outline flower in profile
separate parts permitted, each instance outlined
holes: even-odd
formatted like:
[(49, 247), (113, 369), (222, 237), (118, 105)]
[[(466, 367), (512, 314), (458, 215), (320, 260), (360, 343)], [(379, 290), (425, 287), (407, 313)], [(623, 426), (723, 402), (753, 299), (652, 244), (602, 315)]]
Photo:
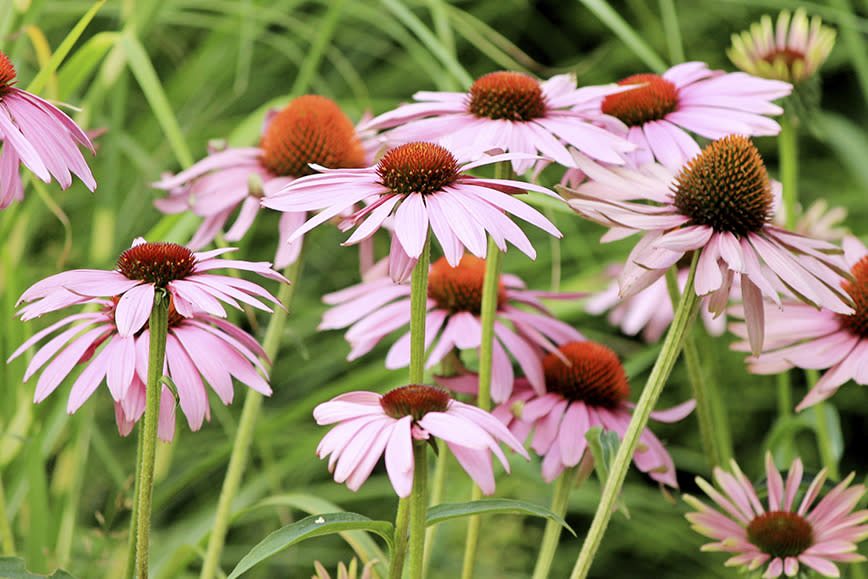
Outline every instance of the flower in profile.
[[(465, 249), (480, 257), (486, 257), (486, 232), (504, 252), (507, 240), (533, 259), (537, 253), (523, 231), (505, 215), (512, 214), (556, 236), (562, 237), (556, 227), (538, 211), (516, 199), (514, 195), (530, 190), (560, 199), (556, 194), (541, 186), (512, 180), (474, 177), (466, 173), (469, 169), (513, 158), (511, 154), (488, 157), (461, 166), (451, 152), (439, 145), (425, 142), (413, 142), (389, 150), (375, 166), (362, 169), (335, 169), (297, 179), (277, 193), (261, 200), (264, 206), (283, 211), (323, 210), (295, 231), (289, 240), (293, 241), (314, 227), (336, 216), (354, 211), (339, 226), (345, 230), (359, 225), (343, 245), (358, 243), (374, 234), (390, 216), (394, 215), (394, 235), (404, 254), (416, 260), (422, 252), (430, 226), (450, 264), (457, 265)], [(364, 201), (368, 203), (363, 209), (353, 211), (354, 205)]]
[(617, 118), (628, 127), (626, 138), (639, 147), (630, 157), (637, 167), (656, 160), (671, 170), (676, 170), (685, 162), (700, 152), (700, 148), (687, 131), (712, 139), (718, 139), (731, 134), (741, 134), (747, 136), (776, 135), (780, 130), (779, 124), (765, 115), (781, 115), (782, 109), (771, 101), (789, 95), (793, 87), (786, 82), (757, 78), (746, 74), (711, 70), (703, 62), (687, 62), (672, 67), (661, 76), (654, 74), (637, 74), (619, 81), (619, 85), (638, 87), (632, 90), (606, 96), (598, 102), (602, 112)]
[[(762, 354), (747, 358), (750, 371), (759, 374), (780, 373), (794, 367), (810, 369), (828, 369), (798, 405), (796, 410), (802, 410), (832, 396), (840, 386), (851, 380), (863, 385), (868, 383), (868, 248), (854, 236), (848, 236), (843, 241), (844, 258), (850, 269), (851, 279), (839, 278), (839, 283), (855, 304), (852, 314), (843, 314), (825, 309), (818, 310), (800, 302), (788, 301), (783, 304), (783, 309), (766, 308), (766, 342)], [(746, 337), (745, 324), (730, 324), (731, 331), (742, 338)], [(732, 344), (732, 349), (746, 351), (747, 345), (743, 342)], [(741, 307), (733, 307), (731, 313), (743, 317), (744, 313)]]
[(19, 172), (21, 162), (40, 179), (47, 183), (54, 177), (64, 190), (72, 184), (72, 174), (76, 174), (91, 191), (95, 190), (96, 182), (78, 147), (83, 146), (94, 152), (93, 144), (81, 128), (71, 119), (56, 107), (38, 96), (12, 86), (16, 81), (16, 72), (7, 55), (0, 51), (0, 142), (2, 146), (0, 157), (0, 209), (6, 208), (14, 201), (20, 201), (23, 197), (23, 186)]
[[(157, 209), (169, 214), (190, 211), (205, 218), (188, 246), (196, 251), (210, 243), (223, 228), (230, 216), (238, 209), (237, 219), (225, 235), (227, 241), (239, 241), (251, 226), (260, 207), (260, 198), (274, 193), (296, 178), (314, 173), (311, 164), (331, 168), (355, 168), (367, 166), (372, 162), (374, 141), (370, 139), (364, 141), (338, 105), (326, 97), (315, 95), (304, 95), (295, 99), (279, 112), (268, 112), (259, 145), (255, 147), (214, 149), (208, 156), (175, 176), (167, 176), (153, 186), (169, 191), (169, 196), (155, 201)], [(274, 266), (282, 268), (296, 260), (301, 247), (300, 242), (287, 243), (287, 239), (306, 219), (306, 211), (287, 211), (280, 217), (280, 240)]]
[[(467, 93), (449, 92), (418, 92), (413, 96), (416, 101), (374, 118), (363, 126), (372, 129), (393, 129), (384, 134), (390, 143), (398, 144), (419, 141), (435, 141), (464, 157), (475, 158), (491, 150), (535, 156), (540, 155), (566, 166), (573, 166), (567, 147), (572, 146), (603, 162), (618, 164), (624, 163), (623, 154), (635, 148), (622, 138), (597, 125), (620, 124), (614, 119), (605, 117), (593, 104), (606, 95), (629, 90), (615, 85), (591, 86), (577, 89), (575, 76), (567, 74), (555, 76), (543, 83), (521, 72), (497, 71), (478, 78)], [(534, 164), (535, 158), (517, 157), (511, 161), (515, 172), (521, 176)]]
[[(500, 278), (494, 328), (491, 396), (496, 403), (505, 400), (511, 392), (514, 379), (511, 355), (535, 388), (542, 392), (544, 380), (540, 359), (542, 350), (554, 350), (556, 343), (584, 339), (581, 334), (569, 325), (554, 318), (542, 304), (539, 298), (574, 299), (585, 294), (529, 291), (518, 277), (505, 274)], [(466, 254), (456, 267), (451, 267), (445, 258), (440, 258), (430, 268), (425, 328), (426, 334), (427, 367), (431, 367), (443, 360), (454, 349), (479, 349), (482, 338), (480, 317), (485, 260)], [(394, 284), (387, 278), (359, 284), (324, 297), (324, 302), (336, 306), (325, 313), (318, 329), (334, 329), (350, 326), (345, 336), (353, 347), (347, 359), (352, 360), (368, 352), (391, 332), (410, 324), (410, 284)], [(386, 357), (386, 368), (395, 369), (410, 365), (410, 335), (408, 331), (392, 345)]]
[(227, 317), (221, 301), (240, 309), (238, 301), (268, 312), (273, 311), (258, 298), (262, 298), (279, 305), (277, 299), (266, 290), (247, 280), (210, 273), (214, 269), (231, 268), (254, 272), (269, 279), (289, 283), (282, 275), (274, 271), (269, 263), (216, 258), (236, 248), (225, 248), (199, 253), (173, 243), (150, 243), (138, 237), (130, 249), (123, 252), (118, 260), (116, 269), (111, 271), (90, 269), (72, 270), (53, 275), (34, 284), (23, 293), (18, 302), (30, 302), (19, 310), (18, 315), (25, 321), (68, 306), (87, 302), (98, 297), (118, 297), (114, 315), (119, 335), (126, 337), (131, 336), (142, 329), (150, 317), (156, 291), (168, 292), (176, 311), (181, 317), (192, 317), (201, 311), (219, 317)]
[[(372, 560), (365, 564), (359, 576), (358, 571), (358, 564), (357, 559), (353, 558), (348, 568), (343, 562), (339, 562), (336, 579), (372, 579), (373, 566), (378, 560)], [(310, 579), (331, 579), (331, 577), (326, 569), (319, 561), (315, 561), (314, 565), (317, 573)]]
[(730, 59), (739, 69), (756, 76), (786, 81), (798, 84), (814, 75), (826, 60), (834, 45), (836, 34), (835, 30), (824, 25), (818, 16), (814, 16), (809, 20), (804, 9), (800, 8), (793, 13), (785, 9), (779, 14), (776, 27), (769, 15), (764, 15), (759, 22), (752, 24), (750, 30), (732, 35), (732, 46), (726, 51)]
[(400, 498), (407, 497), (411, 493), (414, 473), (413, 442), (438, 438), (445, 442), (463, 468), (487, 496), (495, 491), (495, 482), (490, 453), (497, 457), (508, 473), (509, 465), (498, 443), (502, 442), (527, 459), (527, 452), (499, 420), (481, 409), (452, 399), (446, 391), (433, 386), (414, 384), (398, 388), (385, 394), (362, 391), (346, 393), (314, 408), (314, 417), (319, 425), (338, 424), (324, 436), (317, 448), (317, 457), (329, 457), (329, 471), (334, 473), (334, 480), (356, 491), (368, 477), (381, 456), (385, 455), (385, 466), (393, 488)]
[[(88, 298), (77, 303), (99, 306), (99, 311), (86, 311), (71, 315), (38, 332), (15, 351), (9, 361), (54, 334), (34, 355), (24, 375), (25, 382), (41, 369), (33, 400), (38, 403), (46, 399), (80, 363), (86, 366), (72, 385), (66, 411), (72, 415), (105, 381), (113, 400), (118, 431), (126, 437), (145, 411), (150, 338), (148, 323), (126, 336), (119, 331), (116, 316), (120, 297), (107, 298)], [(198, 430), (205, 419), (211, 419), (205, 381), (226, 405), (233, 400), (233, 377), (264, 395), (271, 395), (271, 390), (266, 380), (257, 370), (268, 375), (260, 359), (268, 360), (266, 354), (253, 337), (227, 321), (198, 310), (188, 316), (180, 315), (170, 300), (165, 373), (174, 382), (182, 409), (192, 430)], [(172, 441), (175, 429), (175, 399), (167, 386), (162, 385), (158, 434), (163, 441)]]
[(785, 483), (770, 454), (766, 453), (767, 508), (762, 504), (754, 487), (735, 462), (731, 463), (732, 475), (715, 466), (714, 477), (722, 493), (698, 476), (696, 482), (724, 513), (685, 493), (684, 498), (696, 511), (685, 515), (695, 531), (716, 541), (702, 546), (703, 551), (724, 551), (734, 555), (724, 564), (754, 571), (765, 565), (764, 579), (799, 575), (802, 565), (826, 577), (839, 577), (839, 571), (835, 563), (864, 561), (865, 557), (856, 553), (857, 543), (868, 537), (868, 510), (852, 511), (867, 490), (862, 484), (850, 486), (854, 473), (837, 485), (815, 504), (827, 475), (825, 468), (812, 481), (794, 511), (803, 477), (803, 462), (798, 458), (792, 463)]
[(852, 313), (849, 296), (835, 282), (846, 268), (837, 246), (791, 232), (771, 224), (774, 198), (779, 195), (780, 185), (770, 180), (762, 160), (754, 145), (746, 137), (734, 135), (713, 142), (674, 175), (660, 165), (647, 165), (637, 172), (628, 169), (602, 167), (585, 157), (576, 155), (582, 169), (592, 180), (578, 187), (568, 203), (583, 216), (612, 228), (602, 239), (606, 241), (623, 238), (639, 231), (646, 232), (631, 252), (619, 281), (622, 297), (632, 296), (649, 286), (689, 252), (700, 249), (693, 289), (699, 297), (709, 295), (708, 309), (717, 315), (725, 309), (736, 274), (745, 306), (747, 328), (751, 351), (757, 355), (762, 349), (764, 326), (763, 295), (781, 306), (778, 288), (785, 286), (806, 302), (844, 314)]
[[(542, 477), (550, 483), (567, 467), (577, 466), (588, 446), (585, 435), (588, 430), (597, 426), (616, 432), (623, 438), (632, 416), (632, 405), (626, 401), (630, 394), (630, 387), (624, 369), (615, 353), (603, 345), (589, 341), (566, 343), (544, 358), (545, 392), (541, 394), (531, 389), (524, 380), (517, 381), (516, 392), (493, 412), (519, 440), (525, 440), (533, 430), (531, 448), (542, 457)], [(673, 487), (678, 487), (673, 461), (657, 437), (647, 428), (641, 433), (639, 447), (632, 457), (636, 466), (655, 480)], [(681, 420), (693, 410), (695, 402), (691, 400), (671, 409), (652, 412), (651, 417), (658, 421), (671, 422)]]

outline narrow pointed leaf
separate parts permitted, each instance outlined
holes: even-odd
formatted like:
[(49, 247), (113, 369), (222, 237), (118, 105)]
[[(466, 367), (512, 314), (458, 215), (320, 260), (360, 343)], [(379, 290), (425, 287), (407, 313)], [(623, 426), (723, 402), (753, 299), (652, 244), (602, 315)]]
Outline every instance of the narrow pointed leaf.
[(451, 519), (482, 514), (509, 514), (540, 517), (554, 521), (560, 524), (576, 537), (574, 530), (560, 517), (548, 509), (544, 507), (523, 501), (508, 499), (483, 499), (474, 501), (457, 503), (444, 503), (431, 507), (427, 511), (426, 526), (432, 526)]

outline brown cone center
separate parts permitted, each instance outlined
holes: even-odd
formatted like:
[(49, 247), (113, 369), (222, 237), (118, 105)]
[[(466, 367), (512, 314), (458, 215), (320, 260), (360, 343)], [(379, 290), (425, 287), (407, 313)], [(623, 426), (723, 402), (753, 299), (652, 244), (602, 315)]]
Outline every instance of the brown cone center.
[(192, 251), (185, 247), (172, 243), (159, 242), (140, 244), (123, 252), (117, 262), (117, 268), (123, 275), (132, 280), (139, 280), (149, 283), (153, 283), (157, 287), (165, 287), (170, 281), (182, 279), (191, 274), (196, 263), (196, 259)]
[(382, 184), (395, 194), (408, 195), (415, 193), (424, 195), (437, 192), (455, 183), (459, 175), (458, 162), (448, 150), (439, 145), (426, 142), (413, 142), (389, 150), (380, 161), (376, 170)]
[(486, 74), (475, 81), (470, 90), (469, 112), (478, 117), (516, 121), (529, 121), (544, 116), (546, 111), (546, 103), (539, 81), (523, 73), (501, 71)]
[(856, 263), (850, 272), (854, 279), (842, 282), (841, 286), (853, 300), (854, 308), (854, 313), (849, 315), (839, 314), (839, 318), (843, 326), (852, 333), (863, 338), (868, 337), (868, 255)]
[(547, 391), (560, 394), (568, 400), (583, 402), (587, 405), (613, 409), (629, 397), (630, 389), (626, 374), (616, 354), (608, 348), (595, 342), (586, 341), (566, 343), (558, 349), (562, 356), (552, 353), (542, 359)]
[(813, 534), (811, 524), (803, 517), (795, 513), (784, 511), (770, 511), (758, 516), (751, 521), (747, 528), (748, 540), (763, 552), (773, 557), (795, 557), (802, 553), (813, 544)]
[(629, 126), (640, 126), (648, 122), (662, 119), (668, 114), (676, 110), (678, 103), (678, 91), (674, 84), (660, 76), (653, 74), (638, 74), (625, 78), (617, 83), (622, 86), (631, 85), (641, 85), (634, 89), (605, 97), (601, 109), (603, 113), (614, 116)]
[(405, 416), (412, 416), (414, 421), (419, 421), (427, 412), (445, 412), (448, 408), (451, 397), (445, 390), (430, 385), (413, 384), (395, 389), (383, 395), (380, 400), (380, 404), (384, 412), (390, 417), (399, 419)]
[[(470, 254), (464, 254), (456, 268), (451, 267), (444, 257), (439, 259), (432, 264), (429, 276), (428, 296), (436, 302), (439, 307), (452, 313), (465, 312), (480, 316), (484, 279), (486, 267), (486, 261)], [(498, 283), (498, 309), (506, 300), (506, 291), (502, 281)]]
[(0, 96), (8, 91), (9, 87), (15, 82), (16, 76), (16, 72), (13, 65), (8, 57), (0, 50)]

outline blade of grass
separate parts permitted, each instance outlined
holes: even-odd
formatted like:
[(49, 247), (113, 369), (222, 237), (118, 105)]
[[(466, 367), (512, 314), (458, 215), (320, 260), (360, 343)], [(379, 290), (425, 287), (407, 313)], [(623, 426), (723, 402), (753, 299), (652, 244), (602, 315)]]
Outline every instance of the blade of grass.
[(604, 0), (578, 0), (596, 16), (644, 63), (655, 73), (660, 74), (666, 71), (667, 67), (663, 60), (621, 16)]

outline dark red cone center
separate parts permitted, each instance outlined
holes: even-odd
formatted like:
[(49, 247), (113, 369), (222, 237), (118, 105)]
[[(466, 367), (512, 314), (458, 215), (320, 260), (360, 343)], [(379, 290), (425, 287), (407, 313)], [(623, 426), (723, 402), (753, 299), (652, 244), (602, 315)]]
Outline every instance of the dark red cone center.
[(660, 76), (653, 74), (638, 74), (625, 78), (617, 83), (622, 86), (631, 85), (643, 85), (634, 89), (605, 97), (602, 104), (602, 112), (616, 117), (629, 126), (639, 126), (651, 121), (663, 119), (666, 115), (676, 110), (678, 103), (678, 91), (674, 84)]
[(0, 96), (4, 95), (15, 81), (16, 77), (16, 72), (13, 65), (8, 57), (0, 50)]
[(763, 552), (773, 557), (794, 557), (802, 553), (813, 544), (813, 534), (811, 524), (803, 517), (795, 513), (784, 511), (771, 511), (758, 516), (751, 521), (747, 528), (748, 540)]
[(135, 246), (123, 252), (117, 262), (117, 268), (123, 275), (132, 280), (139, 280), (149, 283), (153, 283), (157, 287), (164, 287), (171, 281), (185, 278), (192, 272), (197, 260), (191, 250), (178, 244), (160, 242), (158, 243), (146, 243)]
[(626, 374), (616, 354), (608, 348), (595, 342), (569, 342), (558, 349), (562, 356), (552, 353), (542, 359), (547, 391), (560, 394), (568, 400), (583, 402), (587, 405), (613, 409), (629, 397), (630, 389)]
[(852, 333), (863, 338), (868, 337), (868, 255), (856, 263), (851, 271), (854, 280), (841, 282), (842, 287), (853, 300), (855, 313), (849, 315), (838, 314), (843, 326)]
[[(435, 301), (440, 308), (447, 310), (451, 313), (468, 312), (476, 315), (480, 315), (484, 280), (486, 265), (486, 261), (473, 255), (465, 254), (461, 259), (457, 267), (453, 268), (444, 258), (437, 259), (431, 267), (429, 277), (428, 296)], [(498, 288), (498, 309), (505, 302), (506, 298), (504, 284), (500, 280)]]
[(425, 195), (437, 192), (455, 183), (459, 175), (459, 167), (456, 159), (448, 150), (439, 145), (426, 142), (413, 142), (389, 150), (380, 161), (376, 170), (382, 184), (395, 194), (406, 195), (416, 193)]
[(529, 121), (544, 116), (546, 111), (546, 103), (539, 81), (523, 73), (502, 71), (486, 74), (476, 80), (469, 91), (470, 97), (468, 111), (478, 117), (516, 121)]
[(419, 421), (427, 412), (445, 412), (448, 408), (451, 397), (445, 390), (429, 385), (414, 384), (395, 389), (387, 393), (381, 398), (380, 403), (383, 410), (388, 416), (399, 419), (405, 416), (412, 416), (414, 421)]

